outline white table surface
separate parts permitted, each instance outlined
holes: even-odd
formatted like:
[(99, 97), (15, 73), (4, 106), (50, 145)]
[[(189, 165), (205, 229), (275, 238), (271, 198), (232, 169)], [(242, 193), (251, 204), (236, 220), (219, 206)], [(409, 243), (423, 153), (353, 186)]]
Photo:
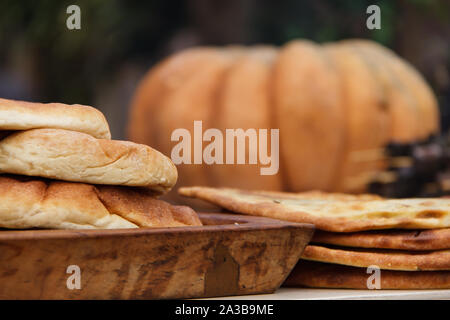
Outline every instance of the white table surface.
[(354, 299), (373, 300), (387, 300), (392, 299), (403, 300), (408, 299), (433, 300), (450, 300), (450, 290), (447, 289), (443, 290), (361, 290), (339, 289), (319, 289), (297, 288), (281, 288), (273, 294), (252, 295), (212, 298), (214, 300), (228, 299), (245, 300), (251, 299), (258, 300), (350, 300)]

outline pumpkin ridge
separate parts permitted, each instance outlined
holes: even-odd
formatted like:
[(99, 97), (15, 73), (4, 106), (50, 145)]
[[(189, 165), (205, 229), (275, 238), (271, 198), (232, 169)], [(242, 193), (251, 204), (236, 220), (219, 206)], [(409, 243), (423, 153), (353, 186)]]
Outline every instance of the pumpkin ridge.
[[(212, 108), (215, 110), (210, 110), (208, 117), (208, 121), (211, 125), (211, 128), (216, 128), (222, 131), (223, 134), (225, 134), (220, 122), (224, 108), (223, 103), (223, 95), (224, 95), (222, 83), (227, 79), (232, 71), (234, 66), (240, 58), (240, 54), (235, 52), (235, 48), (231, 48), (232, 52), (230, 53), (226, 51), (227, 49), (222, 50), (220, 53), (230, 59), (230, 63), (224, 68), (218, 78), (219, 78), (213, 90), (214, 92), (212, 95)], [(217, 181), (219, 181), (218, 177), (217, 172), (214, 167), (209, 166), (208, 171), (207, 178), (209, 185), (213, 186), (218, 185)], [(218, 165), (220, 167), (224, 165)], [(204, 130), (207, 128), (203, 128)], [(225, 158), (224, 161), (225, 164)]]
[[(399, 143), (407, 143), (414, 142), (420, 139), (421, 121), (418, 110), (417, 102), (413, 99), (411, 95), (404, 85), (397, 77), (388, 63), (378, 63), (377, 66), (379, 70), (379, 79), (384, 85), (388, 93), (388, 103), (392, 104), (391, 109), (391, 129), (390, 142)], [(383, 61), (387, 58), (379, 55), (381, 54), (379, 53), (364, 44), (366, 43), (359, 41), (347, 41), (352, 45), (378, 61)], [(388, 78), (383, 78), (383, 69)]]
[(323, 58), (336, 76), (338, 81), (337, 82), (340, 102), (339, 103), (340, 107), (341, 119), (341, 143), (340, 141), (341, 146), (338, 152), (337, 159), (334, 171), (330, 179), (329, 187), (330, 191), (335, 189), (339, 185), (340, 172), (340, 168), (342, 167), (345, 160), (348, 141), (347, 122), (347, 110), (343, 104), (343, 93), (342, 87), (340, 84), (340, 76), (336, 64), (324, 48), (324, 45), (320, 45), (320, 51)]
[[(250, 47), (245, 53), (238, 57), (234, 63), (227, 72), (222, 81), (221, 95), (218, 103), (220, 110), (217, 117), (218, 123), (216, 127), (222, 130), (242, 128), (243, 130), (254, 129), (258, 132), (259, 128), (269, 128), (270, 114), (269, 116), (270, 108), (268, 98), (268, 80), (271, 63), (269, 58), (270, 54), (276, 53), (273, 48)], [(278, 176), (261, 176), (260, 171), (261, 165), (253, 165), (246, 163), (241, 165), (234, 164), (220, 165), (213, 168), (214, 173), (221, 186), (249, 188), (278, 189), (282, 186)], [(245, 158), (249, 159), (249, 151), (247, 148)], [(239, 179), (234, 178), (234, 175), (239, 176)]]
[[(170, 134), (176, 128), (186, 128), (192, 133), (193, 120), (204, 120), (203, 128), (218, 127), (267, 128), (280, 130), (279, 170), (274, 179), (266, 179), (247, 171), (247, 163), (239, 166), (229, 165), (224, 172), (217, 173), (215, 168), (222, 165), (179, 165), (180, 184), (229, 184), (289, 191), (320, 189), (328, 191), (362, 192), (366, 187), (374, 173), (382, 169), (373, 165), (376, 158), (383, 160), (383, 148), (387, 142), (408, 143), (418, 141), (439, 132), (438, 108), (436, 98), (421, 75), (415, 69), (389, 49), (370, 41), (359, 39), (352, 39), (322, 45), (306, 40), (294, 41), (275, 49), (274, 59), (270, 50), (258, 52), (260, 47), (204, 47), (189, 49), (175, 54), (155, 65), (141, 80), (131, 103), (127, 132), (131, 140), (152, 145), (167, 154), (175, 144), (170, 141)], [(235, 75), (230, 74), (242, 55), (248, 56), (249, 65)], [(258, 59), (267, 65), (266, 69), (253, 63)], [(235, 77), (231, 84), (226, 84), (228, 77)], [(298, 47), (286, 55), (286, 49), (291, 50), (293, 45)], [(226, 54), (235, 57), (227, 62)], [(388, 112), (383, 112), (383, 106), (387, 106)], [(351, 158), (357, 154), (358, 159)]]
[[(388, 90), (385, 84), (380, 80), (380, 76), (379, 72), (373, 64), (363, 52), (358, 48), (354, 46), (350, 45), (351, 49), (355, 51), (366, 66), (368, 70), (372, 75), (376, 81), (375, 82), (376, 85), (380, 94), (375, 102), (378, 104), (378, 108), (381, 112), (383, 118), (379, 120), (384, 120), (385, 124), (384, 126), (387, 131), (385, 133), (383, 138), (380, 138), (380, 144), (379, 149), (384, 149), (390, 141), (391, 135), (391, 117), (390, 108), (388, 100)], [(384, 170), (386, 166), (384, 159), (375, 159), (372, 161), (367, 163), (370, 171), (377, 171)]]

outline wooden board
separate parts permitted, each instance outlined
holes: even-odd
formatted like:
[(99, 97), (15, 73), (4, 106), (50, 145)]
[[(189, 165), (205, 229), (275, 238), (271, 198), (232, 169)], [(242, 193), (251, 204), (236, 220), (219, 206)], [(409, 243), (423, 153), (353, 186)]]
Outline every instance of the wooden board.
[[(205, 226), (172, 228), (100, 230), (48, 230), (0, 231), (0, 299), (162, 299), (228, 296), (274, 292), (286, 278), (299, 259), (313, 232), (313, 225), (285, 222), (266, 218), (225, 214), (199, 214)], [(80, 289), (74, 288), (77, 266), (80, 272)]]

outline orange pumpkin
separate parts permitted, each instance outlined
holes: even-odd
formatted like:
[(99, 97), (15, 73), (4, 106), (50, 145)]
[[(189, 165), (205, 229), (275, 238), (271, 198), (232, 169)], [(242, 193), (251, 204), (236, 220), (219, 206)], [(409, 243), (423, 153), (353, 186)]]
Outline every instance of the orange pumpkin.
[(439, 117), (436, 99), (429, 87), (416, 70), (388, 49), (368, 40), (349, 40), (321, 45), (305, 40), (295, 40), (279, 48), (266, 46), (214, 48), (210, 47), (189, 49), (170, 56), (150, 70), (141, 82), (133, 98), (128, 126), (129, 140), (150, 145), (169, 155), (176, 142), (171, 142), (171, 133), (178, 128), (186, 128), (192, 133), (194, 120), (203, 120), (203, 130), (214, 127), (223, 131), (228, 128), (279, 129), (280, 168), (278, 174), (265, 176), (260, 174), (260, 165), (231, 165), (179, 164), (179, 186), (192, 185), (222, 186), (255, 189), (298, 191), (314, 189), (347, 192), (362, 192), (375, 174), (386, 166), (378, 154), (389, 142), (406, 143), (424, 140), (439, 132)]

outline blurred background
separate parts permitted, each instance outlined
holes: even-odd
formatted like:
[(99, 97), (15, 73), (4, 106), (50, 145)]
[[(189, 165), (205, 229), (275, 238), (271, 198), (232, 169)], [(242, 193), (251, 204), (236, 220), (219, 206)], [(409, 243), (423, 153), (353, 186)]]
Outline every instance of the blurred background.
[[(296, 38), (307, 38), (321, 43), (355, 37), (372, 39), (392, 49), (416, 67), (428, 81), (439, 100), (442, 118), (442, 129), (447, 130), (450, 126), (450, 2), (446, 0), (412, 0), (354, 1), (348, 0), (328, 1), (324, 0), (306, 1), (297, 0), (279, 1), (233, 0), (147, 1), (92, 0), (70, 1), (53, 1), (49, 0), (31, 1), (0, 0), (0, 97), (33, 101), (75, 103), (93, 105), (104, 112), (110, 124), (114, 139), (125, 139), (125, 126), (128, 114), (127, 109), (133, 92), (139, 80), (149, 68), (167, 55), (185, 48), (200, 45), (255, 44), (261, 43), (279, 45)], [(379, 4), (382, 14), (382, 30), (367, 30), (366, 25), (366, 8), (371, 4)], [(76, 3), (81, 9), (81, 30), (68, 30), (66, 26), (66, 7)]]

